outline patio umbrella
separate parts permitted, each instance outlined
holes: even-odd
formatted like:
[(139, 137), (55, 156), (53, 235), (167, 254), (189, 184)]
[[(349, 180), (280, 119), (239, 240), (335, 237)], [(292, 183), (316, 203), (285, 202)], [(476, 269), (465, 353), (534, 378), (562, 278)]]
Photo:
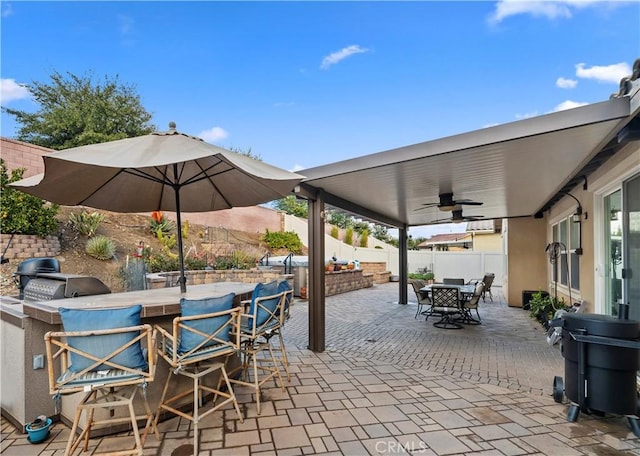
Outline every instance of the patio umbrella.
[(207, 143), (201, 139), (178, 132), (172, 121), (169, 131), (68, 149), (43, 156), (45, 173), (9, 184), (17, 189), (57, 204), (69, 206), (85, 206), (117, 212), (129, 213), (159, 211), (176, 212), (180, 273), (179, 281), (182, 293), (186, 291), (182, 242), (181, 212), (206, 212), (260, 204), (286, 196), (304, 177), (248, 157)]

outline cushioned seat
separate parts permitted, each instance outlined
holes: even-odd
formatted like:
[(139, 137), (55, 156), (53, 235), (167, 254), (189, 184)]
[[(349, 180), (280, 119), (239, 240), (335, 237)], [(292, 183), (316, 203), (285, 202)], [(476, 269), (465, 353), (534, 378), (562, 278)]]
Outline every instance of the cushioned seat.
[[(158, 353), (168, 364), (169, 372), (155, 417), (155, 423), (159, 420), (161, 412), (165, 410), (189, 420), (193, 423), (194, 454), (198, 454), (199, 440), (198, 426), (201, 419), (229, 404), (233, 404), (241, 423), (243, 418), (226, 370), (226, 362), (228, 357), (237, 355), (240, 341), (240, 308), (232, 306), (236, 294), (231, 293), (220, 297), (212, 297), (198, 300), (182, 298), (180, 302), (181, 306), (181, 316), (174, 318), (171, 333), (160, 326), (156, 326), (159, 336)], [(190, 378), (193, 382), (193, 386), (186, 390), (181, 391), (171, 397), (167, 397), (169, 386), (174, 375), (180, 375)], [(176, 402), (193, 394), (193, 408), (191, 414), (184, 412)], [(219, 373), (215, 389), (202, 383), (202, 379), (216, 371)], [(213, 398), (210, 407), (205, 412), (200, 411), (205, 393), (213, 394)], [(224, 399), (218, 403), (218, 398)]]
[[(429, 311), (432, 304), (432, 302), (430, 298), (426, 292), (421, 291), (422, 288), (426, 286), (426, 282), (422, 280), (418, 279), (412, 279), (411, 284), (417, 299), (418, 308), (414, 317), (416, 319), (418, 315), (422, 314), (426, 315)], [(427, 307), (427, 309), (423, 310), (424, 307)]]
[[(121, 308), (91, 310), (59, 309), (64, 331), (46, 333), (45, 337), (50, 393), (57, 397), (78, 392), (86, 392), (78, 405), (65, 450), (65, 455), (72, 455), (83, 440), (86, 452), (91, 432), (97, 426), (128, 423), (133, 431), (135, 443), (134, 449), (118, 451), (123, 455), (141, 455), (149, 428), (153, 429), (158, 439), (160, 438), (145, 394), (140, 395), (145, 411), (145, 415), (136, 415), (133, 405), (139, 386), (143, 388), (155, 378), (155, 351), (144, 350), (143, 341), (147, 348), (154, 347), (152, 326), (140, 324), (141, 305)], [(106, 418), (96, 418), (95, 410), (101, 408), (110, 410), (123, 407), (127, 412), (127, 416), (113, 416), (105, 411)], [(86, 425), (84, 430), (77, 435), (80, 419), (86, 413)], [(147, 420), (141, 437), (137, 423), (139, 419)], [(61, 374), (56, 376), (58, 362)], [(111, 452), (94, 454), (115, 454)]]
[[(270, 339), (280, 330), (286, 297), (286, 292), (278, 292), (278, 282), (274, 281), (266, 284), (260, 282), (254, 289), (248, 312), (242, 316), (242, 323), (240, 327), (242, 364), (230, 372), (232, 383), (252, 388), (255, 392), (256, 404), (256, 411), (259, 415), (261, 411), (260, 402), (261, 386), (272, 379), (284, 390), (284, 386), (278, 365), (278, 360), (274, 355)], [(241, 374), (236, 378), (236, 375), (240, 370)]]

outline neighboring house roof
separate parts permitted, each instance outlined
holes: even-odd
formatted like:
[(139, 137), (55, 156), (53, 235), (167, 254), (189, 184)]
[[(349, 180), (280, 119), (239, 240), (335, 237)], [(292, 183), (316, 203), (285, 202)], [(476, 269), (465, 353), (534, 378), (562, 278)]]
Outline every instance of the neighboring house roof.
[(501, 230), (501, 220), (484, 220), (478, 221), (467, 222), (466, 232), (473, 232), (477, 234), (484, 232), (494, 233)]
[(419, 248), (424, 247), (428, 247), (433, 245), (454, 244), (463, 244), (472, 240), (471, 234), (466, 233), (452, 233), (450, 234), (439, 234), (433, 236), (427, 240), (421, 243), (417, 247)]

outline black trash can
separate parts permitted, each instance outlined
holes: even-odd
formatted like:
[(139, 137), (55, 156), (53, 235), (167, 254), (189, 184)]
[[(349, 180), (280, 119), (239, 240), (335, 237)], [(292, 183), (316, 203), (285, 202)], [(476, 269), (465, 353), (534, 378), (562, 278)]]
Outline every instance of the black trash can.
[(562, 354), (565, 360), (565, 378), (564, 392), (568, 399), (580, 406), (583, 411), (593, 411), (623, 415), (636, 415), (638, 405), (637, 372), (640, 368), (640, 322), (632, 320), (625, 320), (606, 315), (568, 313), (562, 316)]

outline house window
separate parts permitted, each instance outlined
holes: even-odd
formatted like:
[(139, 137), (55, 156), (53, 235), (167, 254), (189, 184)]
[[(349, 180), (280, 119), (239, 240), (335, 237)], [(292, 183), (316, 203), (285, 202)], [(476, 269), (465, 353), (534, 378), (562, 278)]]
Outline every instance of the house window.
[(552, 233), (553, 241), (560, 244), (559, 260), (555, 262), (552, 274), (552, 278), (556, 285), (562, 285), (575, 290), (580, 290), (580, 280), (579, 257), (576, 251), (580, 246), (580, 228), (578, 223), (574, 223), (570, 216), (562, 220), (552, 226)]

